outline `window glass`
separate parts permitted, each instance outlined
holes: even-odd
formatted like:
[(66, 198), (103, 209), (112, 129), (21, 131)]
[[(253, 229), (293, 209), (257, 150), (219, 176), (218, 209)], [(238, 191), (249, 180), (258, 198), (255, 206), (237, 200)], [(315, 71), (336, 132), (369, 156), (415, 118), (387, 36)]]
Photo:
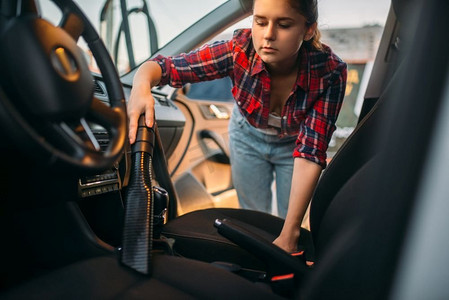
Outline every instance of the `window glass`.
[(210, 81), (196, 83), (191, 85), (187, 92), (186, 96), (192, 99), (201, 100), (208, 100), (228, 102), (234, 101), (232, 93), (231, 94), (232, 83), (229, 77), (223, 78)]
[[(171, 0), (167, 1), (157, 0), (75, 0), (97, 30), (113, 58), (118, 70), (122, 75), (141, 63), (174, 38), (205, 15), (228, 1), (226, 0)], [(51, 0), (40, 0), (39, 5), (41, 9), (42, 16), (54, 24), (59, 24), (61, 13)], [(92, 70), (97, 71), (96, 65), (84, 42), (80, 40), (79, 45), (85, 51)]]

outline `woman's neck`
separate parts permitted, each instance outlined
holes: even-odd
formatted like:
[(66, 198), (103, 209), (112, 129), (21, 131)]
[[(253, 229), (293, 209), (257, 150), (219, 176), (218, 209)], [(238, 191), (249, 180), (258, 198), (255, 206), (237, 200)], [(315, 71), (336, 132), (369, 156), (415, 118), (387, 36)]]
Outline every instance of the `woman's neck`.
[(291, 61), (274, 64), (267, 65), (267, 69), (271, 76), (274, 77), (284, 77), (292, 75), (297, 73), (299, 67), (299, 63), (297, 58), (291, 60)]

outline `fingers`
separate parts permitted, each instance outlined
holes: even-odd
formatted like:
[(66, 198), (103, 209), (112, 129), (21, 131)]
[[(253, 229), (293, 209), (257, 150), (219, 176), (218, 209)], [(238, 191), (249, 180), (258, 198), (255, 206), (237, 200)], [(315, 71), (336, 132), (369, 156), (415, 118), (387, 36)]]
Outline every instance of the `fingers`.
[[(131, 111), (133, 112), (128, 112), (129, 122), (129, 131), (128, 135), (130, 144), (132, 144), (135, 142), (137, 130), (138, 128), (138, 121), (141, 114), (141, 112), (137, 111)], [(148, 105), (145, 110), (144, 115), (145, 113), (145, 123), (147, 127), (153, 127), (154, 123), (154, 106), (152, 105)]]
[(292, 253), (297, 251), (297, 240), (296, 238), (286, 237), (280, 235), (280, 236), (273, 241), (273, 244), (277, 246), (283, 250), (288, 253)]
[(135, 113), (129, 113), (129, 133), (128, 135), (130, 144), (133, 144), (135, 141), (138, 125), (138, 122), (139, 114)]
[(153, 127), (154, 123), (154, 106), (152, 105), (148, 105), (145, 112), (145, 123), (147, 127)]
[(136, 139), (136, 135), (138, 127), (138, 121), (141, 114), (145, 114), (145, 123), (147, 127), (152, 127), (154, 123), (154, 100), (152, 96), (150, 91), (147, 93), (139, 93), (139, 91), (133, 90), (130, 98), (128, 104), (128, 108), (129, 130), (128, 135), (130, 144), (134, 143)]

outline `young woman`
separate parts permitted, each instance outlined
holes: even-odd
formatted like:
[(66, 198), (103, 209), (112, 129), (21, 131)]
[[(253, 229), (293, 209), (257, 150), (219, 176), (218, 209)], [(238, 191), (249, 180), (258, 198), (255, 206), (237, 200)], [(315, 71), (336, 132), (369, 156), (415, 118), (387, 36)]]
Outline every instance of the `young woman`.
[(186, 83), (203, 81), (229, 76), (233, 82), (232, 92), (236, 101), (229, 127), (232, 174), (240, 205), (245, 208), (271, 212), (271, 185), (275, 176), (279, 216), (286, 218), (283, 229), (274, 243), (289, 253), (296, 250), (302, 220), (322, 169), (326, 166), (326, 152), (344, 96), (346, 81), (346, 64), (333, 53), (330, 48), (320, 43), (320, 34), (317, 28), (317, 0), (254, 0), (252, 29), (237, 30), (231, 40), (207, 45), (189, 53), (171, 57), (159, 56), (143, 64), (136, 73), (128, 106), (130, 143), (134, 143), (138, 117), (144, 112), (147, 126), (152, 126), (154, 118), (154, 100), (151, 94), (151, 87), (168, 84), (178, 88)]

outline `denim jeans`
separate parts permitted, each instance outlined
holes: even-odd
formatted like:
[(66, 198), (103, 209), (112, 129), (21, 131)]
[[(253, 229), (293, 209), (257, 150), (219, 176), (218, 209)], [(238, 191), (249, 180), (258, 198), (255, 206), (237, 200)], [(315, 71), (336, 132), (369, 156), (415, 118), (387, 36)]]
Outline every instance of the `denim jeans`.
[(240, 206), (246, 209), (251, 209), (271, 213), (272, 211), (272, 184), (275, 179), (276, 187), (277, 209), (280, 217), (285, 218), (287, 212), (293, 168), (293, 159), (292, 154), (295, 146), (296, 136), (280, 138), (276, 135), (261, 132), (247, 122), (235, 104), (229, 125), (230, 153), (233, 184), (236, 189)]

